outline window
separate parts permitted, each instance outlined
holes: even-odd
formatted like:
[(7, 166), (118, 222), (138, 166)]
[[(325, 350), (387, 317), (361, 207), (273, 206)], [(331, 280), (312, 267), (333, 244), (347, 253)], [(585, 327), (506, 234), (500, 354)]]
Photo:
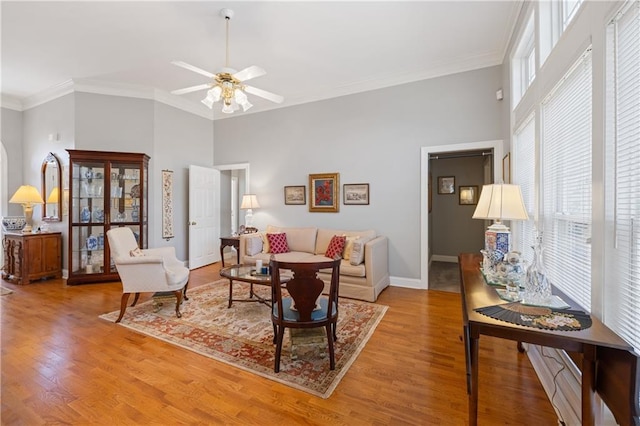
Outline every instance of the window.
[(535, 191), (535, 119), (532, 114), (515, 133), (514, 138), (512, 158), (513, 162), (513, 183), (520, 185), (523, 198), (529, 217), (529, 221), (521, 221), (512, 223), (512, 231), (514, 234), (514, 249), (521, 252), (525, 260), (530, 264), (533, 259), (533, 253), (532, 246), (534, 243)]
[(607, 297), (604, 308), (604, 322), (640, 351), (640, 195), (640, 65), (640, 1), (628, 2), (608, 26), (607, 67), (606, 83), (607, 91), (607, 123), (605, 177), (606, 186), (605, 219), (606, 223), (605, 262), (605, 275), (608, 279), (604, 284)]
[(563, 33), (575, 15), (577, 11), (582, 3), (582, 0), (563, 0), (559, 2), (560, 13), (562, 28)]
[(550, 1), (539, 2), (540, 20), (540, 61), (542, 65), (545, 62), (548, 56), (553, 49), (568, 26), (576, 15), (584, 0), (554, 0)]
[(535, 26), (534, 23), (534, 14), (532, 13), (527, 22), (525, 29), (522, 34), (521, 38), (512, 61), (513, 101), (514, 108), (518, 104), (535, 78), (536, 72)]
[(590, 311), (591, 303), (591, 250), (590, 246), (591, 230), (592, 186), (591, 160), (592, 76), (591, 48), (589, 48), (546, 98), (542, 103), (542, 167), (541, 171), (543, 244), (545, 248), (545, 262), (551, 282), (574, 298), (582, 307)]

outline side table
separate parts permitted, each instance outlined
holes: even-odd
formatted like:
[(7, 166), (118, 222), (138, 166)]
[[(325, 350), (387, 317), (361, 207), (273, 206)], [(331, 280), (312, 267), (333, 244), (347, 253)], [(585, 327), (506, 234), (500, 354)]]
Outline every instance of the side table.
[(220, 250), (222, 265), (222, 267), (225, 267), (224, 258), (224, 254), (223, 252), (225, 247), (229, 246), (235, 248), (237, 253), (237, 263), (240, 264), (240, 254), (239, 250), (240, 242), (240, 238), (236, 236), (229, 236), (225, 237), (220, 237)]

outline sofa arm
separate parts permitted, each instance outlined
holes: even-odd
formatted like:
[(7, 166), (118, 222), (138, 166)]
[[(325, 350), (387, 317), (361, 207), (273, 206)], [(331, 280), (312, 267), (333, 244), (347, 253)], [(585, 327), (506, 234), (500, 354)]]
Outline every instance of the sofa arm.
[(365, 244), (364, 260), (366, 277), (367, 281), (370, 285), (374, 286), (382, 280), (386, 280), (389, 275), (388, 270), (388, 238), (385, 236), (379, 236)]

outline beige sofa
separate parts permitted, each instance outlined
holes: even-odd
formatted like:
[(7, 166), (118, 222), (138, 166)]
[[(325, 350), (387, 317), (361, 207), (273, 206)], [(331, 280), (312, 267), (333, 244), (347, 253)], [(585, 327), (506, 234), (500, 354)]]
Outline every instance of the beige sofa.
[[(352, 242), (356, 242), (356, 250), (364, 249), (363, 261), (359, 264), (352, 264), (357, 262), (357, 255), (352, 262), (350, 253), (344, 253), (349, 259), (341, 260), (339, 296), (374, 302), (378, 296), (390, 283), (388, 268), (388, 241), (387, 237), (377, 235), (374, 230), (360, 231), (350, 231), (309, 227), (302, 228), (269, 226), (266, 231), (250, 234), (241, 234), (239, 247), (241, 263), (253, 265), (260, 258), (266, 266), (272, 253), (265, 250), (267, 233), (285, 233), (289, 252), (276, 254), (275, 258), (280, 261), (302, 262), (325, 261), (329, 259), (324, 255), (331, 240), (334, 235), (345, 236)], [(328, 288), (330, 277), (329, 273), (322, 273), (320, 277)]]

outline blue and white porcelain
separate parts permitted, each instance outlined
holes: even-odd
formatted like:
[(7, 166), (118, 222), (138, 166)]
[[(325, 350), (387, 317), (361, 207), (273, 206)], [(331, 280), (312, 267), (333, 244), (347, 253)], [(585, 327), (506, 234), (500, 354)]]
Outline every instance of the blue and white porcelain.
[(80, 215), (80, 219), (82, 223), (87, 223), (90, 221), (91, 217), (91, 212), (89, 208), (88, 207), (84, 207), (81, 211)]
[(6, 216), (2, 218), (2, 226), (5, 232), (17, 231), (21, 231), (26, 225), (26, 218), (23, 216)]
[(98, 208), (94, 210), (93, 215), (93, 222), (103, 222), (104, 220), (104, 210), (100, 208)]
[(98, 248), (98, 239), (96, 236), (92, 235), (88, 237), (86, 241), (86, 245), (88, 250), (97, 250)]

